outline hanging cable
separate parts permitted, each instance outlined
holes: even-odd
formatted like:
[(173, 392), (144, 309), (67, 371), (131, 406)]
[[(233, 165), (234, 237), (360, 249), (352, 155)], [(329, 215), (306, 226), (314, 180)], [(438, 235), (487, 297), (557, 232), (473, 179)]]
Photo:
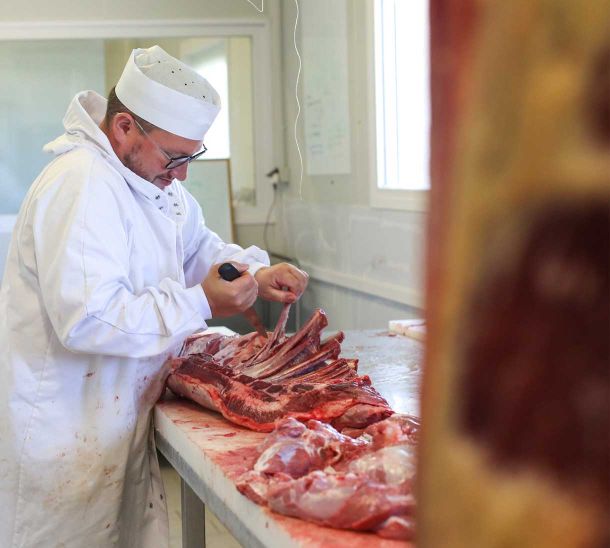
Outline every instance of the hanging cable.
[(301, 109), (298, 93), (298, 89), (302, 63), (296, 40), (296, 35), (299, 18), (299, 1), (295, 0), (296, 10), (296, 15), (293, 36), (293, 41), (296, 54), (299, 62), (297, 76), (295, 86), (295, 95), (297, 106), (297, 112), (294, 125), (294, 136), (300, 162), (299, 198), (302, 200), (302, 194), (303, 172), (304, 172), (302, 155), (299, 144), (297, 133), (297, 127)]

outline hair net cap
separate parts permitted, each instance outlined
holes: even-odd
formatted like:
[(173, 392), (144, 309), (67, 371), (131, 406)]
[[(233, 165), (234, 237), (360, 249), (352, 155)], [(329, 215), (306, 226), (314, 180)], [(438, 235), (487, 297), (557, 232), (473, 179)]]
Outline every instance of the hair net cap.
[(189, 139), (202, 140), (220, 110), (220, 98), (216, 91), (206, 79), (179, 60), (169, 55), (159, 46), (155, 45), (147, 49), (134, 49), (115, 88), (118, 99), (132, 112), (150, 123), (169, 132)]

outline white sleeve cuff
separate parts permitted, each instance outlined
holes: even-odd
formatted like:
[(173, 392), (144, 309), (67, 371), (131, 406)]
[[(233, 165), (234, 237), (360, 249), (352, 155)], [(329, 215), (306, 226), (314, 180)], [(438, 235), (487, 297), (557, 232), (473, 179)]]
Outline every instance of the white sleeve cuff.
[(192, 298), (192, 303), (195, 309), (199, 311), (204, 321), (212, 318), (212, 315), (210, 306), (201, 284), (198, 284), (186, 290)]
[(249, 273), (254, 277), (257, 272), (262, 268), (266, 268), (270, 265), (258, 262), (254, 262), (249, 265), (248, 272)]

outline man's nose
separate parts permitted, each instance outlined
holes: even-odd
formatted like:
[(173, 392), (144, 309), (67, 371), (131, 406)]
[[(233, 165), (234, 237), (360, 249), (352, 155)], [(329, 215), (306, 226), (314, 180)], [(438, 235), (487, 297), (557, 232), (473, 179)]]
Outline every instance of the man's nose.
[(185, 162), (185, 163), (168, 171), (168, 175), (172, 178), (176, 178), (180, 181), (184, 181), (186, 179), (188, 170), (189, 162)]

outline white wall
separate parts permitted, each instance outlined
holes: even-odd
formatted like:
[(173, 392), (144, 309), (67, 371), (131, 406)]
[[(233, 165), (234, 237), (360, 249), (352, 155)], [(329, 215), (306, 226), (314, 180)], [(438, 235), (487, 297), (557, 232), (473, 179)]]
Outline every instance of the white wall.
[(422, 313), (408, 303), (422, 304), (420, 292), (422, 272), (420, 266), (410, 259), (423, 255), (423, 215), (411, 216), (405, 212), (374, 209), (365, 206), (324, 203), (313, 205), (297, 200), (284, 203), (281, 224), (284, 228), (285, 236), (300, 264), (312, 277), (311, 285), (302, 303), (304, 318), (320, 305), (328, 314), (330, 327), (334, 329), (367, 328), (385, 328), (389, 319), (419, 317)]
[[(306, 168), (302, 186), (302, 200), (299, 194), (299, 179), (300, 165), (297, 148), (292, 136), (297, 107), (294, 91), (298, 67), (298, 59), (293, 47), (293, 32), (295, 10), (293, 2), (282, 2), (282, 42), (284, 77), (284, 132), (290, 175), (290, 186), (278, 204), (280, 222), (270, 239), (286, 255), (294, 256), (311, 267), (314, 279), (303, 303), (305, 311), (319, 305), (327, 309), (332, 324), (339, 328), (385, 327), (390, 319), (421, 316), (423, 305), (423, 275), (425, 214), (418, 212), (384, 210), (371, 208), (369, 204), (369, 173), (374, 151), (371, 141), (372, 129), (369, 125), (369, 114), (365, 32), (371, 0), (347, 0), (348, 45), (349, 106), (351, 134), (351, 173), (347, 175), (308, 176)], [(301, 119), (298, 132), (302, 151), (304, 145)]]

